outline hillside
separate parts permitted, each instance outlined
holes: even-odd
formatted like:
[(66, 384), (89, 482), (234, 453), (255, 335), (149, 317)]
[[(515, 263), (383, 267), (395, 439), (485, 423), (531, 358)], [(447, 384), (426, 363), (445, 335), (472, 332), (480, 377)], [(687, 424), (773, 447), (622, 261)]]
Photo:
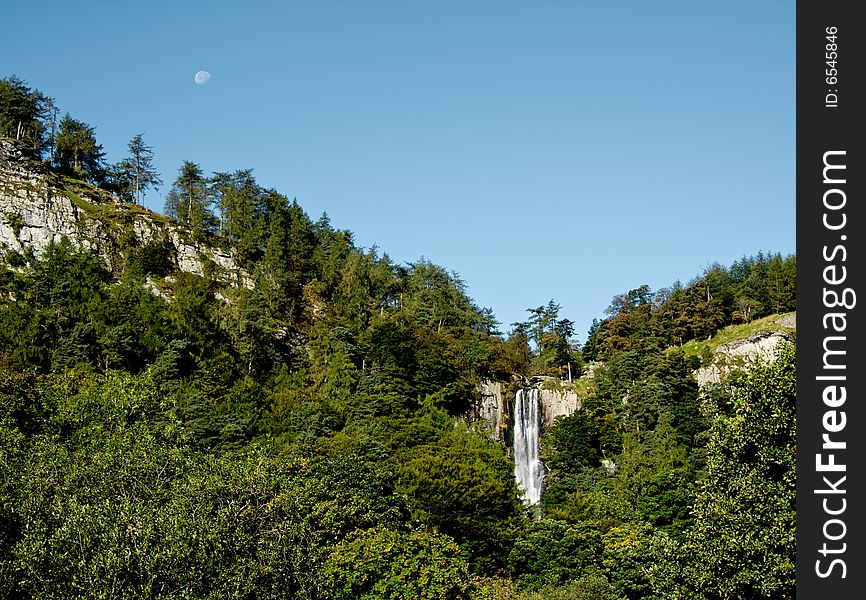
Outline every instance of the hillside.
[[(476, 306), (458, 274), (424, 260), (400, 266), (376, 250), (358, 248), (350, 231), (333, 229), (326, 216), (312, 221), (297, 202), (257, 184), (249, 171), (205, 176), (197, 164), (186, 162), (168, 194), (172, 217), (157, 215), (0, 137), (0, 555), (0, 597), (135, 597), (504, 599), (781, 597), (793, 587), (793, 354), (785, 349), (771, 365), (752, 366), (735, 389), (719, 390), (709, 412), (692, 374), (709, 349), (721, 356), (731, 344), (781, 327), (770, 313), (793, 303), (792, 259), (776, 255), (745, 258), (729, 268), (717, 265), (688, 284), (653, 293), (645, 285), (616, 297), (581, 349), (575, 344), (573, 326), (554, 301), (528, 310), (530, 317), (503, 335), (491, 310)], [(754, 511), (753, 497), (772, 498), (774, 509)], [(592, 385), (577, 376), (592, 359)], [(491, 420), (494, 442), (480, 423)], [(742, 566), (760, 561), (758, 575)], [(536, 483), (530, 504), (526, 478)]]
[(783, 314), (774, 314), (746, 323), (726, 326), (710, 338), (706, 340), (692, 340), (682, 346), (682, 351), (688, 356), (701, 356), (708, 352), (714, 354), (718, 352), (724, 353), (737, 343), (754, 336), (763, 337), (767, 334), (777, 333), (793, 342), (796, 329), (796, 322), (795, 313), (787, 313)]
[(780, 342), (796, 343), (796, 322), (795, 313), (787, 313), (782, 315), (772, 315), (747, 323), (727, 326), (708, 340), (693, 340), (683, 346), (682, 350), (686, 355), (703, 357), (703, 365), (694, 373), (700, 387), (710, 383), (719, 383), (723, 376), (735, 370), (743, 370), (760, 361), (771, 362), (778, 353)]
[(66, 237), (74, 248), (95, 253), (112, 273), (120, 274), (135, 255), (153, 255), (154, 262), (163, 263), (154, 266), (166, 272), (180, 271), (201, 276), (207, 269), (213, 272), (217, 280), (234, 285), (251, 285), (249, 275), (240, 268), (231, 251), (224, 248), (225, 241), (213, 236), (203, 241), (193, 242), (191, 232), (174, 221), (137, 205), (122, 201), (115, 196), (81, 180), (46, 169), (45, 165), (28, 154), (25, 148), (6, 138), (0, 137), (0, 249), (6, 263), (22, 264), (27, 256), (42, 257), (49, 245)]

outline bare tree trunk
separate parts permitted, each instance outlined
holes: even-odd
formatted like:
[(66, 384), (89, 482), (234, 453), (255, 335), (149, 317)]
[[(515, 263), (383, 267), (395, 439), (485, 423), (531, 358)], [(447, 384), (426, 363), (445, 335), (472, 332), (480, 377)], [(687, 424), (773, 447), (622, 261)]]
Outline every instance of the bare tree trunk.
[(56, 134), (56, 129), (58, 110), (50, 100), (49, 103), (49, 108), (52, 120), (50, 147), (50, 164), (53, 166), (55, 162)]
[(192, 220), (193, 197), (193, 193), (191, 188), (189, 191), (188, 209), (187, 220), (188, 227), (192, 225)]

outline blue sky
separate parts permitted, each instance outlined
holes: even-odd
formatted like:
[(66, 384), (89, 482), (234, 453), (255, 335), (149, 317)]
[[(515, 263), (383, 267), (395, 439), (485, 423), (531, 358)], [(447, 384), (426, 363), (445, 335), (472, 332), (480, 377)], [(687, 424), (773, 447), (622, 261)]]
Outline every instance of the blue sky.
[[(326, 210), (335, 227), (352, 229), (360, 246), (376, 245), (400, 263), (424, 257), (461, 274), (479, 305), (492, 307), (505, 326), (526, 316), (525, 309), (555, 299), (575, 324), (581, 343), (593, 317), (600, 317), (612, 296), (647, 283), (654, 289), (692, 278), (716, 260), (724, 264), (760, 250), (795, 252), (794, 135), (794, 2), (616, 2), (541, 1), (185, 2), (18, 2), (3, 9), (6, 26), (0, 40), (0, 76), (16, 74), (56, 100), (62, 110), (93, 125), (112, 162), (124, 157), (126, 142), (139, 131), (153, 148), (165, 186), (145, 199), (157, 211), (183, 160), (194, 160), (207, 172), (253, 168), (260, 184), (296, 198), (314, 219)], [(207, 85), (195, 86), (193, 76), (201, 68), (213, 74)]]

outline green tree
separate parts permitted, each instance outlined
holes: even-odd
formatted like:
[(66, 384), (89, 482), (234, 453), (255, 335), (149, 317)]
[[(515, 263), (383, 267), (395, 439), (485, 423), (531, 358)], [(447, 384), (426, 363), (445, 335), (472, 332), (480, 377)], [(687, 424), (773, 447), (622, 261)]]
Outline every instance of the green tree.
[[(614, 485), (614, 493), (620, 497), (638, 519), (675, 536), (680, 535), (689, 523), (690, 486), (695, 476), (694, 466), (689, 456), (688, 449), (678, 442), (676, 433), (664, 417), (654, 430), (639, 437), (630, 433), (624, 436), (623, 452), (615, 459), (617, 469)], [(622, 520), (630, 520), (630, 515), (623, 515)]]
[(94, 127), (73, 118), (67, 113), (60, 122), (56, 140), (57, 166), (89, 182), (99, 184), (103, 182), (106, 176), (104, 161), (105, 154), (102, 147), (96, 140)]
[(548, 519), (528, 522), (514, 544), (509, 555), (509, 568), (519, 581), (526, 586), (537, 589), (543, 585), (560, 584), (576, 578), (582, 574), (599, 568), (603, 549), (601, 533), (598, 528), (591, 525), (572, 525), (559, 521)]
[(525, 335), (534, 346), (533, 370), (537, 373), (574, 377), (579, 375), (580, 358), (577, 349), (576, 341), (572, 339), (574, 332), (574, 323), (567, 319), (559, 319), (560, 305), (550, 300), (548, 305), (527, 309), (531, 315), (528, 321), (514, 324), (515, 332)]
[(399, 490), (407, 495), (416, 518), (455, 539), (467, 554), (472, 570), (479, 572), (490, 572), (496, 568), (503, 566), (512, 543), (520, 507), (512, 466), (499, 449), (473, 432), (466, 431), (465, 427), (454, 429), (434, 444), (426, 444), (412, 449), (401, 456), (399, 463)]
[(570, 415), (557, 418), (553, 427), (547, 431), (546, 439), (552, 446), (550, 457), (545, 461), (548, 466), (563, 474), (575, 474), (585, 467), (599, 467), (599, 452), (596, 446), (597, 442), (594, 420), (584, 410), (578, 410)]
[(257, 285), (261, 286), (265, 297), (270, 305), (272, 313), (277, 319), (297, 325), (303, 319), (303, 289), (313, 278), (313, 254), (315, 247), (315, 235), (313, 225), (306, 214), (296, 201), (289, 203), (287, 198), (270, 189), (265, 195), (264, 199), (267, 210), (268, 227), (264, 253), (256, 273)]
[(238, 256), (243, 264), (251, 264), (260, 257), (263, 244), (265, 220), (267, 210), (262, 189), (256, 182), (251, 169), (235, 171), (231, 173), (223, 172), (215, 173), (211, 179), (210, 185), (215, 198), (219, 216), (219, 233), (233, 242)]
[(25, 81), (13, 75), (0, 80), (0, 135), (22, 141), (36, 152), (41, 152), (48, 141), (49, 131), (48, 123), (53, 117), (53, 101), (37, 90), (30, 88)]
[(246, 374), (250, 376), (262, 377), (283, 359), (286, 353), (280, 342), (278, 331), (278, 324), (268, 312), (266, 303), (259, 289), (248, 290), (243, 287), (224, 291), (229, 300), (227, 304), (217, 306), (220, 330), (227, 334)]
[(65, 366), (70, 366), (81, 360), (87, 362), (96, 356), (95, 337), (95, 325), (99, 322), (110, 275), (96, 257), (88, 253), (75, 251), (67, 239), (62, 237), (60, 244), (49, 244), (42, 258), (34, 263), (31, 270), (20, 277), (14, 284), (15, 301), (0, 303), (0, 323), (9, 326), (0, 328), (0, 352), (9, 363), (23, 369), (34, 368), (41, 370), (47, 369), (52, 364), (56, 351), (68, 357), (62, 360)]
[(167, 314), (174, 328), (175, 334), (178, 339), (186, 339), (190, 344), (190, 349), (196, 356), (201, 357), (207, 356), (213, 349), (213, 344), (218, 337), (220, 331), (213, 326), (218, 321), (215, 317), (215, 308), (212, 291), (207, 281), (198, 276), (187, 273), (178, 273), (177, 278), (172, 287), (174, 298), (168, 309)]
[(468, 597), (469, 575), (465, 560), (460, 555), (459, 547), (447, 536), (424, 530), (403, 533), (383, 528), (359, 531), (336, 546), (323, 568), (323, 587), (328, 597), (337, 600), (375, 600), (386, 599), (455, 600)]
[(675, 590), (685, 588), (712, 598), (794, 598), (795, 588), (796, 383), (795, 353), (791, 345), (781, 349), (775, 362), (754, 367), (735, 386), (732, 414), (718, 416), (711, 430), (707, 451), (707, 475), (696, 494), (693, 509), (694, 525), (678, 555), (685, 567), (680, 582), (663, 581), (658, 584), (661, 589), (667, 588), (668, 597), (680, 597)]
[(153, 154), (152, 147), (144, 143), (143, 134), (138, 133), (128, 143), (129, 156), (117, 165), (118, 176), (123, 181), (128, 183), (128, 188), (121, 191), (121, 196), (136, 204), (141, 204), (148, 188), (158, 189), (162, 182), (153, 166)]
[(200, 166), (190, 161), (184, 161), (177, 178), (167, 196), (165, 203), (165, 210), (168, 215), (186, 224), (190, 229), (194, 239), (199, 239), (207, 232), (213, 232), (216, 221), (211, 209), (211, 198), (207, 180), (204, 176)]
[(584, 359), (588, 361), (594, 361), (598, 359), (601, 347), (601, 343), (600, 339), (603, 322), (594, 317), (590, 328), (587, 333), (587, 340), (582, 348), (582, 354)]
[(354, 364), (353, 359), (357, 351), (356, 343), (348, 329), (338, 326), (331, 328), (320, 322), (310, 327), (309, 358), (309, 371), (314, 393), (320, 398), (338, 407), (347, 405), (356, 386), (359, 376), (358, 370)]
[(777, 254), (771, 258), (767, 267), (767, 292), (770, 311), (775, 312), (783, 312), (795, 310), (796, 306), (796, 260), (792, 255), (785, 258)]

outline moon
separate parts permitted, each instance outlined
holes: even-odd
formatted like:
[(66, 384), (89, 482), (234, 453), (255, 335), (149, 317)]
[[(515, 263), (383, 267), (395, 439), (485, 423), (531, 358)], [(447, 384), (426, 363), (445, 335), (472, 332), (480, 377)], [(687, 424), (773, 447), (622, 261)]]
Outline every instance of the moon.
[(194, 80), (197, 85), (203, 85), (209, 81), (212, 75), (207, 71), (202, 70), (195, 73)]

